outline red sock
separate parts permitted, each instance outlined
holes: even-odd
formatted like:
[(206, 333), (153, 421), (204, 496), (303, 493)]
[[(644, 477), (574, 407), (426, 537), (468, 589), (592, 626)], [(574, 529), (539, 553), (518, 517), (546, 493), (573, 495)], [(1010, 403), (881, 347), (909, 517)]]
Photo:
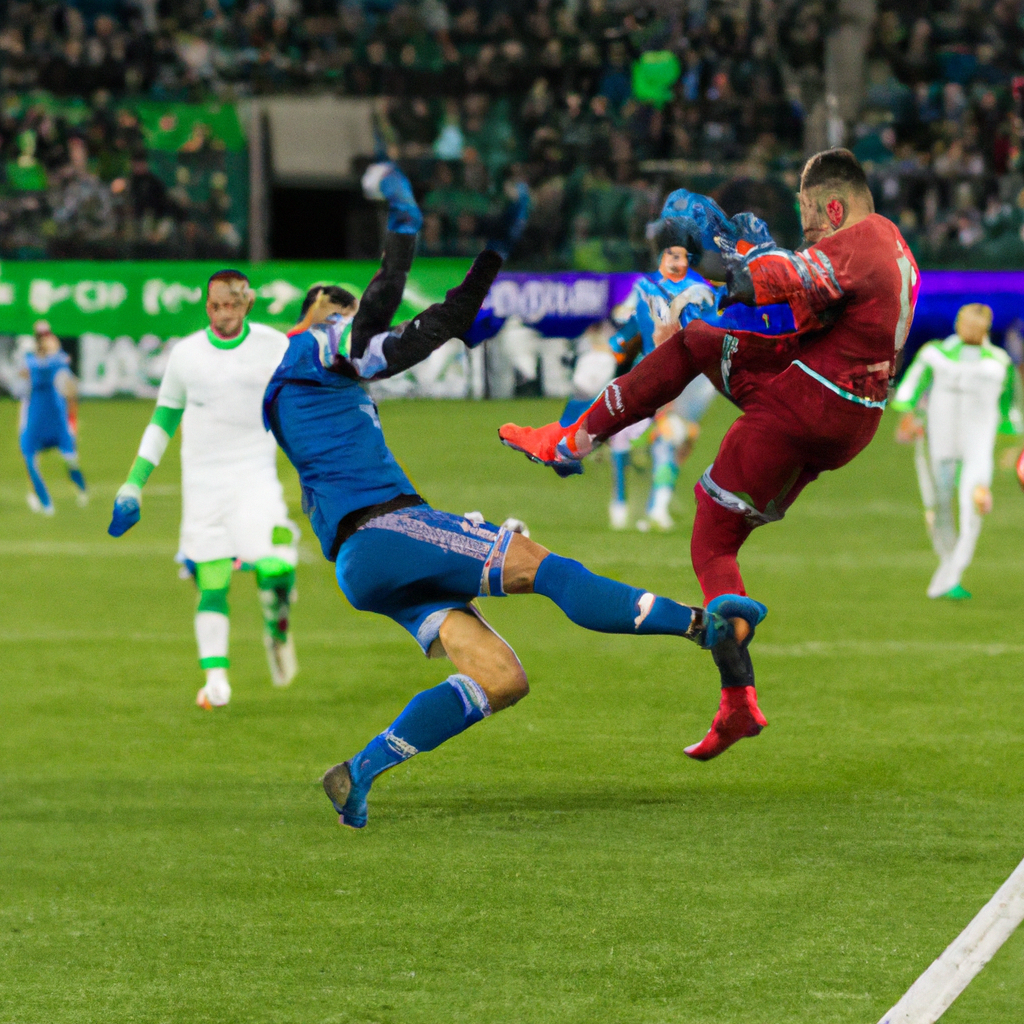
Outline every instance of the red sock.
[(721, 340), (725, 332), (719, 328), (712, 328), (699, 321), (694, 321), (660, 345), (627, 374), (618, 378), (609, 385), (588, 412), (585, 425), (589, 434), (601, 442), (627, 426), (653, 415), (661, 407), (679, 395), (689, 382), (721, 359)]

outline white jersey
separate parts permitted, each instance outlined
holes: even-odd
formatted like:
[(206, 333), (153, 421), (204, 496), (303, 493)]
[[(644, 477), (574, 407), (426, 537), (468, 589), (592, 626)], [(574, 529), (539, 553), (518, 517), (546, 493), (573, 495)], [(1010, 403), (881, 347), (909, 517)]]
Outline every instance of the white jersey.
[(1020, 413), (1014, 402), (1014, 371), (1009, 355), (986, 340), (982, 345), (966, 345), (955, 333), (943, 341), (929, 343), (922, 347), (897, 390), (895, 407), (911, 408), (919, 406), (927, 394), (927, 433), (932, 460), (961, 460), (980, 450), (990, 452), (1002, 423), (1007, 434), (1020, 430)]
[(183, 409), (181, 450), (183, 511), (180, 550), (196, 562), (231, 557), (253, 560), (280, 552), (272, 540), (274, 527), (288, 527), (297, 538), (297, 529), (289, 522), (276, 466), (276, 441), (263, 424), (262, 407), (265, 388), (288, 347), (287, 335), (263, 324), (249, 323), (243, 341), (227, 348), (207, 328), (185, 337), (171, 351), (156, 405)]

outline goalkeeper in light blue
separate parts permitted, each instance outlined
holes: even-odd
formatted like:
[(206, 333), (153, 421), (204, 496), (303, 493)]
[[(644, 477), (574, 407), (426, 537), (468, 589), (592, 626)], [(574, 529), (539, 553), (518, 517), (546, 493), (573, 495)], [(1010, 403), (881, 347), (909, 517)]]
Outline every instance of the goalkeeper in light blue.
[(431, 750), (521, 699), (529, 691), (525, 671), (511, 647), (487, 624), (475, 603), (476, 597), (536, 593), (551, 599), (573, 623), (591, 630), (636, 635), (671, 635), (689, 639), (723, 657), (738, 650), (731, 619), (744, 618), (753, 628), (766, 609), (748, 598), (727, 597), (705, 611), (593, 574), (576, 561), (553, 554), (531, 540), (512, 522), (494, 526), (479, 514), (456, 515), (434, 509), (417, 492), (385, 443), (375, 405), (362, 384), (405, 371), (450, 339), (465, 337), (523, 221), (524, 191), (505, 219), (506, 230), (477, 257), (464, 280), (438, 302), (403, 324), (392, 326), (412, 260), (420, 219), (405, 178), (391, 165), (376, 171), (379, 193), (390, 202), (389, 227), (381, 266), (356, 310), (333, 302), (327, 290), (316, 296), (265, 392), (265, 420), (300, 476), (304, 505), (325, 557), (334, 564), (339, 586), (355, 609), (387, 615), (409, 632), (426, 656), (447, 657), (454, 668), (441, 683), (414, 696), (396, 718), (352, 757), (328, 770), (322, 783), (343, 824), (359, 829), (367, 823), (367, 799), (375, 777), (416, 755)]

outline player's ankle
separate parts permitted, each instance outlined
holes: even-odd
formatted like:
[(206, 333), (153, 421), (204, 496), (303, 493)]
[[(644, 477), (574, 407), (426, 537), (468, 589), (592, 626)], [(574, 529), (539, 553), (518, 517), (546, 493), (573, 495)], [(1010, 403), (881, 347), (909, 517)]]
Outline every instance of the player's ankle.
[(575, 456), (579, 458), (583, 458), (591, 453), (593, 449), (593, 439), (585, 427), (579, 426), (574, 430), (571, 428), (566, 432), (565, 439), (566, 444), (570, 452)]

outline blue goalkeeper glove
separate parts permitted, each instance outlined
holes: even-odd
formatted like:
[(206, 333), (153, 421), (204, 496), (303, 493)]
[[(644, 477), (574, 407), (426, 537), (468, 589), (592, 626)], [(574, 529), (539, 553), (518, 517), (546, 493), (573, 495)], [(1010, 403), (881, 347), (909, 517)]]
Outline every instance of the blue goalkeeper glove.
[(126, 483), (118, 491), (115, 499), (111, 523), (108, 528), (108, 533), (115, 538), (121, 536), (140, 520), (141, 512), (141, 490), (136, 484)]

